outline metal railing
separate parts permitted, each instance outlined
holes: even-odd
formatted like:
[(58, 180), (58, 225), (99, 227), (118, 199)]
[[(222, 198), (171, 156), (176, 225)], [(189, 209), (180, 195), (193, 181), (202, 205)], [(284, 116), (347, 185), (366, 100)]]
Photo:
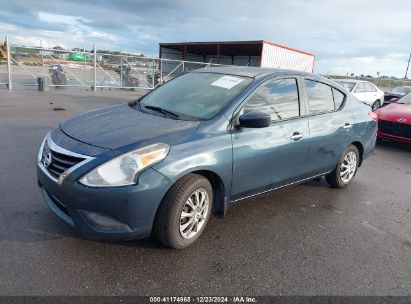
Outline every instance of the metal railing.
[(94, 90), (107, 88), (142, 89), (151, 89), (181, 74), (191, 70), (213, 66), (222, 66), (217, 64), (179, 60), (164, 59), (131, 54), (98, 52), (94, 44), (92, 51), (82, 50), (71, 51), (58, 48), (48, 49), (50, 48), (18, 46), (11, 44), (6, 37), (5, 47), (1, 49), (2, 60), (0, 64), (0, 85), (6, 85), (10, 90), (38, 85), (38, 78), (42, 78), (48, 87), (60, 88), (65, 87), (81, 87)]

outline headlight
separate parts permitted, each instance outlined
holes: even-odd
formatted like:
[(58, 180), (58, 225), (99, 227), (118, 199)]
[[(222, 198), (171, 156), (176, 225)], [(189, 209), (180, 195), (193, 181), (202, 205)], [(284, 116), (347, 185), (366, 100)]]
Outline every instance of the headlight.
[(135, 184), (137, 174), (144, 169), (164, 159), (167, 155), (169, 151), (169, 145), (161, 143), (158, 143), (135, 150), (117, 157), (99, 166), (81, 178), (79, 182), (87, 186), (94, 187), (101, 187), (122, 186)]

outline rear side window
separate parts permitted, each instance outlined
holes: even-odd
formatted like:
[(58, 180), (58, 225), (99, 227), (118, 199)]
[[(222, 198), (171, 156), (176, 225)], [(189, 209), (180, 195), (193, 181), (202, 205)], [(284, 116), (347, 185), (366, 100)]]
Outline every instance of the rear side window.
[(272, 121), (275, 121), (293, 118), (299, 116), (299, 103), (297, 83), (296, 79), (291, 78), (289, 79), (279, 79), (268, 81), (264, 83), (256, 89), (249, 99), (244, 107), (244, 112), (257, 111), (265, 112), (271, 116)]
[(306, 79), (305, 82), (309, 104), (309, 108), (310, 114), (314, 114), (319, 113), (333, 111), (335, 107), (334, 104), (334, 100), (331, 86), (315, 81)]
[(335, 110), (340, 109), (344, 101), (345, 97), (345, 95), (339, 91), (333, 88), (332, 90), (334, 99)]
[(365, 88), (367, 92), (375, 92), (376, 90), (374, 86), (370, 83), (365, 83)]

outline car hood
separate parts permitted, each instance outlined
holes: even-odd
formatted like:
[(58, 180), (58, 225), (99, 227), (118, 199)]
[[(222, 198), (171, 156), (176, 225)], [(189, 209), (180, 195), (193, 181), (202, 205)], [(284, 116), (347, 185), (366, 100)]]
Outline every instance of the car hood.
[(378, 117), (382, 119), (391, 117), (392, 118), (405, 118), (409, 121), (411, 121), (411, 105), (395, 103), (392, 103), (378, 110)]
[(393, 91), (386, 91), (385, 90), (384, 95), (391, 95), (401, 97), (405, 95), (406, 93), (397, 92)]
[(75, 117), (60, 124), (60, 129), (69, 136), (77, 140), (94, 146), (113, 150), (143, 141), (166, 135), (191, 128), (195, 128), (193, 131), (198, 127), (199, 121), (187, 121), (165, 118), (145, 113), (130, 107), (127, 103), (121, 105), (110, 107), (89, 112)]

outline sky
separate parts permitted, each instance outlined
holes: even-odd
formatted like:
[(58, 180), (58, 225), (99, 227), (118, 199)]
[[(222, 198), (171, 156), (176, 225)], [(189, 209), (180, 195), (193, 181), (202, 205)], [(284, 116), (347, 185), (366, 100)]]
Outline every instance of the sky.
[(350, 0), (290, 0), (286, 1), (262, 0), (157, 0), (87, 0), (44, 0), (40, 1), (28, 0), (8, 0), (1, 3), (0, 10), (0, 36), (8, 35), (11, 43), (29, 46), (39, 46), (41, 40), (44, 47), (51, 47), (59, 45), (65, 48), (84, 47), (90, 50), (95, 43), (98, 49), (104, 49), (128, 51), (150, 55), (158, 55), (158, 42), (252, 40), (266, 40), (309, 52), (316, 55), (315, 73), (344, 75), (353, 73), (376, 76), (378, 71), (382, 75), (404, 77), (408, 57), (411, 50), (411, 0), (376, 0), (372, 1)]

